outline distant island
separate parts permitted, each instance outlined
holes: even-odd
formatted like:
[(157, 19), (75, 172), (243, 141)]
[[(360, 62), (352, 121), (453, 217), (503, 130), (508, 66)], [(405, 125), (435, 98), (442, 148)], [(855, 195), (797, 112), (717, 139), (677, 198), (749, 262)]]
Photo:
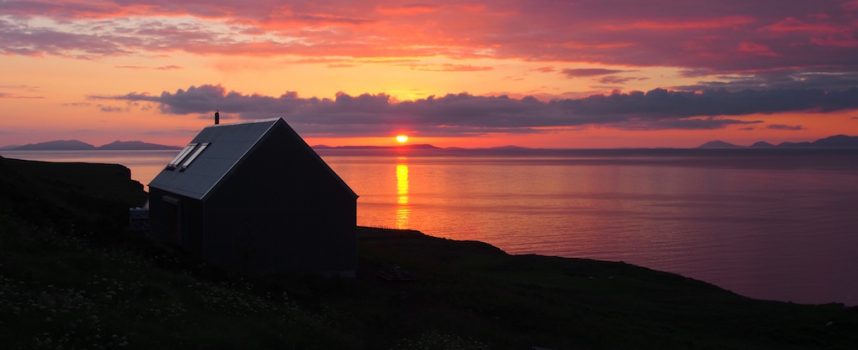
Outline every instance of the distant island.
[(748, 148), (757, 149), (771, 149), (775, 148), (784, 149), (797, 149), (802, 148), (825, 149), (858, 149), (858, 136), (836, 135), (809, 142), (784, 142), (777, 145), (768, 142), (762, 141), (757, 142), (749, 146), (738, 145), (719, 140), (709, 141), (699, 146), (700, 149), (744, 149)]
[(74, 151), (97, 150), (178, 150), (180, 147), (150, 143), (139, 141), (122, 141), (118, 140), (101, 146), (97, 146), (78, 140), (56, 140), (44, 142), (21, 145), (12, 145), (0, 147), (0, 150), (33, 151)]

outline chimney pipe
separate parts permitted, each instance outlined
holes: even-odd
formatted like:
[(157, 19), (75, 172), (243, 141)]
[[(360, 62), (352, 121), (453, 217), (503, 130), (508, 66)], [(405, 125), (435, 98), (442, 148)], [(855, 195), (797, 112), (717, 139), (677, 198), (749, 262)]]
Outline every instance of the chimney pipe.
[(219, 115), (219, 111), (216, 111), (214, 115), (214, 123), (215, 125), (219, 125), (220, 117)]

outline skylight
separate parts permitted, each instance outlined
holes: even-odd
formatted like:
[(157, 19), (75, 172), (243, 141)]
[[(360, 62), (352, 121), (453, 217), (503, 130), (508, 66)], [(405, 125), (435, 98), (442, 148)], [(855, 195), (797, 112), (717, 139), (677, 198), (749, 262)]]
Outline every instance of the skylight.
[(185, 148), (180, 151), (178, 155), (168, 163), (167, 167), (171, 169), (177, 167), (177, 165), (181, 163), (184, 158), (195, 148), (197, 144), (195, 143), (189, 143)]
[(181, 165), (180, 170), (183, 170), (189, 166), (203, 151), (207, 148), (210, 143), (202, 143), (193, 151)]

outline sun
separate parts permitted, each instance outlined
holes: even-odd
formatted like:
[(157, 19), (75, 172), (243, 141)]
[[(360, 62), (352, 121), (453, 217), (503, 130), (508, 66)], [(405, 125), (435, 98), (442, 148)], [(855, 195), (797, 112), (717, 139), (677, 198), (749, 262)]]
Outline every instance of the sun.
[(396, 143), (404, 144), (408, 142), (409, 138), (407, 135), (402, 134), (395, 136)]

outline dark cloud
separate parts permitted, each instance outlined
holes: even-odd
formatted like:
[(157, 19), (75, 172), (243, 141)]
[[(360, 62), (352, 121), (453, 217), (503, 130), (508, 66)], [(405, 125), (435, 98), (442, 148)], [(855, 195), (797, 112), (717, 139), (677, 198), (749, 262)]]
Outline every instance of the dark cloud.
[(71, 102), (67, 103), (63, 103), (60, 105), (67, 107), (87, 107), (92, 105), (91, 103), (87, 102)]
[(598, 81), (603, 84), (623, 84), (630, 81), (639, 81), (649, 79), (644, 77), (626, 77), (609, 75), (607, 76), (601, 77)]
[(801, 125), (795, 125), (775, 124), (770, 124), (766, 126), (767, 129), (780, 130), (797, 131), (801, 130), (805, 130), (805, 127)]
[(844, 72), (828, 70), (824, 68), (819, 68), (814, 70), (804, 69), (777, 70), (758, 73), (749, 76), (737, 75), (723, 75), (716, 81), (703, 81), (694, 85), (674, 87), (677, 89), (689, 91), (698, 90), (725, 89), (733, 91), (752, 89), (756, 90), (769, 89), (819, 89), (830, 90), (847, 89), (858, 85), (858, 72)]
[(97, 105), (100, 111), (108, 113), (114, 113), (127, 111), (127, 108), (120, 107), (116, 106), (104, 105), (101, 104)]
[(486, 66), (463, 65), (461, 64), (442, 64), (438, 65), (426, 64), (410, 64), (411, 69), (425, 71), (453, 72), (464, 72), (485, 71), (492, 70), (494, 67)]
[(164, 113), (187, 115), (207, 114), (217, 110), (238, 115), (244, 119), (251, 119), (284, 116), (302, 132), (317, 135), (378, 135), (405, 128), (424, 134), (445, 135), (470, 135), (497, 132), (538, 132), (541, 128), (598, 125), (628, 129), (714, 129), (734, 125), (760, 123), (728, 117), (796, 111), (835, 111), (858, 108), (858, 88), (833, 91), (814, 89), (751, 90), (731, 91), (723, 89), (698, 92), (657, 89), (646, 92), (635, 92), (542, 101), (532, 97), (512, 98), (505, 96), (477, 96), (464, 93), (399, 102), (384, 94), (365, 94), (354, 96), (340, 93), (334, 99), (298, 96), (296, 92), (287, 92), (279, 96), (239, 93), (214, 85), (202, 85), (156, 95), (133, 93), (117, 96), (95, 96), (91, 98), (156, 103)]
[(13, 99), (41, 99), (45, 98), (43, 96), (29, 95), (22, 95), (13, 93), (1, 92), (0, 93), (0, 99), (4, 98)]
[(45, 97), (38, 95), (34, 95), (39, 89), (38, 87), (29, 85), (19, 84), (0, 84), (0, 99), (42, 99)]
[(114, 68), (124, 69), (139, 70), (146, 70), (150, 69), (155, 70), (175, 70), (183, 68), (177, 65), (171, 65), (153, 66), (155, 67), (148, 66), (126, 65), (118, 65)]
[(539, 67), (532, 70), (544, 73), (548, 73), (556, 71), (556, 70), (554, 67), (550, 66), (546, 66), (542, 67)]
[(23, 91), (32, 92), (39, 90), (39, 87), (37, 86), (22, 84), (0, 84), (0, 89), (9, 90)]
[(618, 73), (627, 72), (623, 70), (610, 69), (596, 68), (580, 68), (578, 69), (563, 69), (562, 72), (565, 75), (570, 78), (600, 76)]

